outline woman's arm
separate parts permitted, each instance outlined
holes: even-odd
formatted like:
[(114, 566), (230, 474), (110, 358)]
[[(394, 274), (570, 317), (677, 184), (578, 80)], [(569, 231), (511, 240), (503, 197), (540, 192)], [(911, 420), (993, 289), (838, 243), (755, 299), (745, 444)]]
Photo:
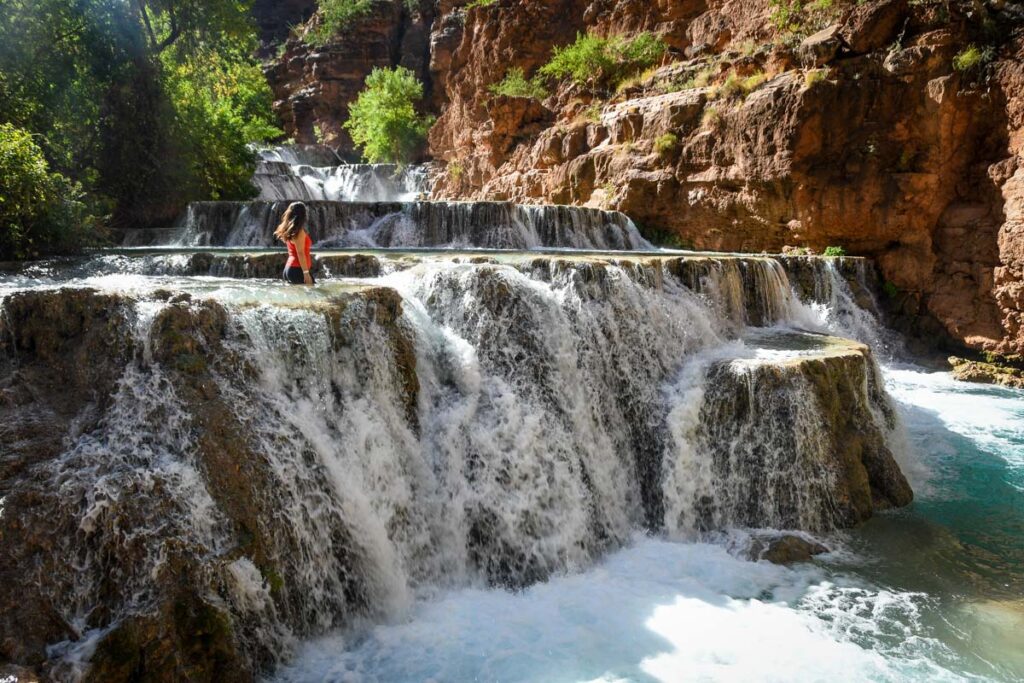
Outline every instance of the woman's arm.
[(310, 272), (310, 263), (306, 260), (305, 245), (305, 240), (310, 238), (306, 232), (302, 231), (293, 242), (296, 247), (296, 253), (304, 278), (304, 284), (309, 285), (313, 284)]

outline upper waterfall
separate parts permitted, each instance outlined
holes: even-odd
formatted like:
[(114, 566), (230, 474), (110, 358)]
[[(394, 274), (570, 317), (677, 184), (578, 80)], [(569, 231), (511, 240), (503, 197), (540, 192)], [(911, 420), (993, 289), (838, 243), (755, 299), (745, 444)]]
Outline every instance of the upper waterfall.
[[(310, 221), (309, 231), (317, 248), (411, 248), (420, 247), (517, 249), (558, 248), (597, 250), (634, 250), (651, 248), (630, 220), (622, 213), (567, 206), (527, 206), (496, 202), (426, 202), (398, 203), (308, 202)], [(190, 205), (180, 227), (174, 230), (132, 231), (125, 236), (125, 246), (200, 246), (263, 247), (275, 246), (273, 231), (290, 202), (199, 202)]]
[(254, 183), (260, 190), (259, 199), (247, 202), (198, 202), (190, 204), (175, 229), (129, 230), (122, 241), (124, 246), (191, 246), (276, 247), (272, 232), (291, 201), (306, 201), (310, 210), (309, 231), (317, 248), (471, 248), (525, 250), (545, 248), (599, 250), (637, 250), (654, 248), (640, 234), (633, 222), (622, 213), (574, 206), (518, 205), (505, 202), (427, 202), (429, 172), (425, 166), (408, 166), (341, 164), (331, 149), (315, 146), (291, 146), (260, 151)]
[(260, 192), (258, 199), (265, 201), (330, 201), (353, 202), (410, 202), (427, 198), (430, 192), (428, 168), (422, 165), (397, 166), (390, 164), (344, 164), (329, 148), (312, 146), (289, 146), (258, 151), (258, 161), (253, 180)]

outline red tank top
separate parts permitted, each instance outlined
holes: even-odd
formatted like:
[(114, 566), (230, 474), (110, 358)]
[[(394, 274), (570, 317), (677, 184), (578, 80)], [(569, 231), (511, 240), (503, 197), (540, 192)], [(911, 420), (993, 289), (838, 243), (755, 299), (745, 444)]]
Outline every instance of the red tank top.
[[(287, 246), (289, 257), (286, 266), (287, 268), (300, 267), (301, 264), (298, 258), (296, 247), (293, 241), (287, 241)], [(311, 238), (304, 232), (305, 236), (304, 250), (307, 267), (311, 267)]]

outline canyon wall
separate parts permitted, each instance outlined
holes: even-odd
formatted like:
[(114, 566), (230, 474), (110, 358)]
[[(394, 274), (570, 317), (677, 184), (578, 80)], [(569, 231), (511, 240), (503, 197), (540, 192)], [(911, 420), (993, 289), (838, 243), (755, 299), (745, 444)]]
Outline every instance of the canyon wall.
[[(340, 127), (349, 101), (372, 65), (405, 63), (422, 74), (437, 121), (430, 135), (430, 155), (449, 164), (434, 188), (436, 197), (576, 204), (620, 210), (634, 219), (646, 235), (688, 248), (777, 252), (788, 246), (821, 250), (832, 244), (878, 260), (890, 297), (889, 306), (904, 332), (999, 353), (1024, 353), (1024, 38), (1020, 3), (908, 3), (903, 0), (836, 1), (804, 12), (798, 32), (777, 29), (778, 4), (711, 0), (500, 0), (478, 4), (443, 0), (429, 10), (411, 13), (400, 3), (378, 3), (376, 12), (319, 53), (293, 40), (272, 74), (285, 128), (303, 142), (313, 133), (314, 120), (331, 145), (352, 151)], [(554, 84), (545, 100), (493, 96), (488, 89), (515, 66), (532, 76), (557, 47), (588, 31), (602, 35), (656, 32), (670, 47), (661, 65), (611, 92), (594, 93), (567, 83)], [(953, 61), (969, 44), (992, 50), (988, 69), (956, 70)]]

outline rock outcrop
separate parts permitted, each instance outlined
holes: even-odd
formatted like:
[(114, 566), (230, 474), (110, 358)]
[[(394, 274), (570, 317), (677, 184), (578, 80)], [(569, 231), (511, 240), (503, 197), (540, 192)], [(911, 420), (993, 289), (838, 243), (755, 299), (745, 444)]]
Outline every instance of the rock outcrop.
[[(279, 658), (290, 638), (324, 626), (313, 613), (327, 609), (342, 618), (372, 609), (366, 587), (355, 582), (358, 547), (339, 527), (317, 547), (331, 547), (338, 565), (329, 580), (344, 583), (320, 601), (310, 600), (294, 576), (309, 570), (308, 539), (298, 537), (282, 515), (280, 473), (256, 440), (256, 427), (243, 421), (235, 396), (224, 395), (224, 375), (242, 388), (257, 371), (231, 348), (228, 313), (219, 303), (156, 291), (150, 299), (126, 298), (84, 289), (20, 292), (5, 299), (0, 320), (0, 501), (0, 658), (64, 680), (85, 674), (85, 680), (246, 681)], [(402, 302), (392, 290), (365, 288), (334, 296), (317, 307), (334, 330), (332, 343), (339, 351), (351, 347), (362, 329), (379, 328), (373, 334), (401, 367), (395, 382), (407, 402), (403, 414), (415, 421), (415, 356), (397, 324)]]
[(1016, 364), (972, 360), (956, 357), (951, 357), (947, 360), (952, 368), (954, 378), (958, 380), (983, 384), (990, 384), (1020, 389), (1024, 389), (1024, 366), (1018, 357)]
[[(427, 77), (428, 31), (434, 16), (430, 3), (408, 3), (401, 0), (387, 0), (373, 3), (367, 15), (355, 18), (347, 34), (320, 46), (311, 45), (303, 40), (302, 33), (288, 37), (281, 45), (281, 55), (271, 62), (265, 71), (275, 97), (274, 108), (288, 137), (300, 144), (324, 143), (334, 147), (344, 159), (355, 160), (351, 138), (342, 126), (348, 115), (348, 107), (362, 90), (364, 81), (374, 68), (400, 65), (410, 68), (422, 78)], [(254, 10), (257, 17), (267, 17), (268, 10), (257, 6)], [(316, 22), (320, 19), (315, 15), (310, 21)]]
[[(670, 238), (674, 245), (716, 250), (777, 251), (790, 244), (820, 250), (832, 244), (877, 259), (892, 296), (892, 309), (912, 335), (1003, 353), (1024, 351), (1024, 43), (1021, 8), (1016, 3), (836, 2), (828, 11), (806, 10), (798, 18), (804, 41), (777, 26), (776, 8), (769, 2), (590, 0), (504, 0), (478, 5), (448, 0), (438, 3), (430, 27), (426, 78), (438, 120), (430, 135), (431, 155), (451, 164), (435, 189), (437, 197), (566, 203), (620, 209), (651, 235)], [(660, 34), (670, 48), (661, 68), (600, 97), (562, 82), (545, 101), (494, 96), (487, 90), (513, 66), (529, 75), (580, 32), (631, 34), (646, 30)], [(312, 54), (294, 48), (277, 67), (303, 76), (276, 79), (282, 102), (331, 85), (311, 70)], [(353, 31), (343, 41), (357, 62), (357, 47), (376, 45), (380, 31)], [(978, 46), (982, 64), (956, 70), (953, 59), (970, 45)], [(317, 115), (328, 130), (337, 130), (345, 112), (337, 107)], [(288, 130), (309, 130), (311, 118), (285, 113)], [(393, 49), (391, 63), (404, 59)]]

